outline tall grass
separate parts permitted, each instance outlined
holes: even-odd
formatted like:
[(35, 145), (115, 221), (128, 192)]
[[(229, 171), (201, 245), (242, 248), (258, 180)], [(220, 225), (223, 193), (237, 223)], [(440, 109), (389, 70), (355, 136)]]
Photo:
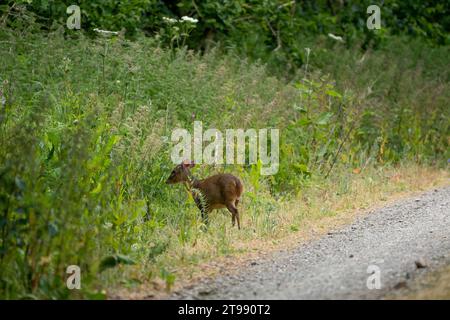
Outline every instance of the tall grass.
[[(86, 38), (82, 33), (68, 36), (60, 29), (45, 35), (35, 30), (0, 30), (0, 89), (4, 100), (0, 112), (0, 296), (6, 298), (104, 298), (103, 289), (120, 284), (128, 287), (153, 278), (162, 278), (169, 288), (175, 282), (179, 263), (196, 264), (211, 256), (224, 255), (238, 250), (236, 238), (244, 244), (257, 238), (268, 239), (282, 234), (281, 230), (295, 230), (307, 211), (299, 209), (293, 221), (283, 209), (289, 199), (299, 197), (308, 200), (308, 191), (333, 184), (343, 194), (350, 187), (345, 182), (352, 170), (375, 172), (374, 166), (390, 166), (409, 159), (424, 163), (445, 163), (449, 156), (449, 84), (447, 47), (429, 49), (418, 43), (406, 43), (400, 39), (380, 51), (366, 53), (363, 58), (356, 49), (330, 48), (319, 43), (312, 48), (310, 71), (289, 82), (270, 75), (264, 65), (247, 62), (233, 55), (213, 50), (202, 55), (185, 49), (166, 49), (154, 38), (140, 38), (133, 42), (120, 38)], [(193, 120), (202, 120), (204, 126), (218, 129), (275, 127), (281, 130), (280, 172), (272, 177), (261, 177), (254, 166), (204, 167), (193, 172), (201, 177), (217, 171), (233, 172), (243, 178), (246, 187), (243, 206), (245, 218), (244, 232), (230, 230), (230, 220), (225, 212), (216, 212), (206, 233), (202, 228), (198, 213), (192, 200), (179, 187), (167, 187), (164, 182), (172, 168), (170, 135), (173, 128), (182, 127), (192, 130)], [(66, 267), (73, 264), (80, 265), (82, 272), (82, 291), (70, 291), (65, 287)]]

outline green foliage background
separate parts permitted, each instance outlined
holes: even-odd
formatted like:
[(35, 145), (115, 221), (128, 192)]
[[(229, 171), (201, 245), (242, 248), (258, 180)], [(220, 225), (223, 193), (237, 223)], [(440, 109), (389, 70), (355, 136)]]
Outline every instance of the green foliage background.
[[(393, 165), (406, 161), (445, 166), (449, 157), (450, 116), (449, 101), (449, 5), (435, 1), (385, 1), (382, 5), (383, 30), (369, 31), (365, 26), (367, 2), (294, 1), (180, 1), (175, 3), (149, 0), (119, 1), (78, 1), (82, 11), (82, 31), (70, 31), (65, 28), (66, 8), (72, 1), (31, 1), (9, 1), (1, 6), (0, 55), (0, 296), (4, 298), (106, 298), (103, 289), (116, 285), (129, 286), (159, 277), (170, 287), (175, 280), (177, 262), (196, 264), (210, 254), (206, 251), (193, 253), (187, 249), (202, 241), (210, 244), (216, 255), (231, 253), (233, 249), (226, 228), (228, 217), (215, 217), (207, 232), (203, 232), (194, 203), (176, 188), (168, 188), (163, 184), (172, 167), (170, 133), (176, 127), (192, 129), (193, 120), (202, 120), (204, 127), (227, 128), (279, 128), (281, 132), (280, 171), (272, 177), (261, 177), (257, 165), (201, 169), (202, 176), (219, 171), (233, 172), (242, 178), (247, 189), (244, 206), (249, 225), (239, 236), (244, 240), (256, 236), (271, 238), (281, 226), (276, 213), (280, 202), (296, 196), (306, 187), (327, 183), (332, 176), (338, 179), (351, 169)], [(71, 292), (65, 288), (65, 268), (71, 264), (79, 265), (83, 271), (83, 288), (81, 292)], [(199, 19), (198, 24), (177, 30), (163, 21), (162, 17), (180, 18), (183, 14)], [(92, 32), (95, 27), (111, 30), (125, 30), (119, 36), (105, 37)], [(344, 42), (332, 40), (327, 33), (343, 36)]]
[[(450, 3), (445, 1), (431, 0), (426, 1), (418, 0), (401, 1), (393, 0), (374, 2), (369, 0), (357, 1), (293, 1), (283, 0), (217, 1), (213, 0), (191, 1), (126, 0), (122, 1), (106, 0), (55, 1), (49, 0), (37, 0), (11, 1), (1, 7), (4, 12), (13, 5), (25, 4), (28, 10), (37, 14), (37, 21), (43, 24), (43, 29), (51, 29), (57, 24), (64, 24), (67, 18), (66, 9), (69, 5), (76, 4), (80, 6), (82, 15), (82, 29), (89, 32), (96, 28), (118, 31), (125, 30), (128, 37), (135, 37), (139, 32), (151, 36), (160, 33), (164, 26), (163, 17), (178, 18), (185, 15), (198, 18), (199, 22), (189, 41), (190, 48), (203, 50), (218, 44), (226, 48), (232, 48), (242, 54), (255, 60), (260, 59), (267, 63), (274, 64), (274, 69), (279, 69), (279, 64), (283, 63), (294, 69), (305, 62), (303, 46), (313, 38), (330, 33), (345, 37), (347, 48), (359, 42), (364, 49), (379, 45), (391, 35), (406, 35), (420, 38), (431, 44), (445, 45), (450, 43)], [(382, 13), (382, 30), (376, 32), (366, 29), (367, 7), (373, 4), (379, 5)]]

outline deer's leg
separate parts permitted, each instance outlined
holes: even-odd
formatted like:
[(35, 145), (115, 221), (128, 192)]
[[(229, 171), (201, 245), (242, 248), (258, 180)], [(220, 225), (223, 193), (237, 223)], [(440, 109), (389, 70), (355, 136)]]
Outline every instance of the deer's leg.
[(236, 209), (236, 216), (238, 227), (239, 231), (240, 229), (240, 217), (238, 209)]
[(240, 217), (239, 212), (237, 208), (238, 204), (239, 204), (240, 200), (238, 197), (235, 201), (236, 213), (236, 217), (238, 225), (238, 229), (240, 229)]
[(236, 225), (235, 224), (235, 220), (237, 220), (238, 225), (238, 229), (240, 229), (240, 222), (238, 209), (236, 208), (234, 204), (229, 204), (228, 203), (227, 208), (231, 213), (232, 215), (232, 226)]
[(208, 216), (209, 218), (209, 211), (207, 209), (203, 208), (202, 210), (201, 208), (201, 214), (202, 220), (205, 225), (208, 225), (209, 221)]
[[(240, 229), (240, 219), (239, 212), (237, 208), (234, 208), (235, 210), (233, 214), (233, 219), (236, 219), (237, 220), (237, 224), (239, 231)], [(234, 222), (233, 225), (234, 227)]]
[(209, 218), (208, 220), (209, 215), (209, 211), (205, 210), (206, 209), (201, 209), (201, 215), (202, 223), (200, 227), (200, 231), (201, 229), (204, 233), (205, 232), (208, 230), (209, 224)]
[(208, 224), (208, 213), (209, 213), (207, 208), (205, 207), (205, 203), (201, 201), (202, 200), (198, 197), (195, 197), (194, 200), (197, 206), (201, 213), (201, 217), (203, 222), (205, 225)]

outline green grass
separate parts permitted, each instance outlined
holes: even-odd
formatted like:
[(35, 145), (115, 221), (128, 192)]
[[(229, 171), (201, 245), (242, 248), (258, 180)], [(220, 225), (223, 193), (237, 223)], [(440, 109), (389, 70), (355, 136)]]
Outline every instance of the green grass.
[[(370, 194), (372, 182), (379, 191), (389, 169), (397, 163), (413, 161), (422, 165), (446, 165), (449, 149), (449, 84), (447, 47), (429, 49), (418, 43), (408, 43), (396, 38), (382, 50), (367, 53), (362, 64), (360, 51), (318, 44), (312, 50), (309, 73), (299, 70), (298, 76), (289, 81), (271, 76), (263, 65), (214, 49), (202, 55), (185, 49), (168, 50), (154, 38), (140, 38), (133, 42), (120, 38), (87, 38), (81, 34), (66, 37), (62, 30), (46, 34), (2, 29), (0, 33), (0, 89), (6, 100), (0, 111), (0, 295), (4, 298), (104, 298), (103, 289), (122, 286), (131, 288), (160, 277), (171, 288), (179, 279), (181, 270), (212, 258), (244, 251), (254, 240), (269, 241), (297, 231), (306, 218), (336, 215), (336, 209), (333, 205), (319, 206), (324, 192), (335, 201), (346, 200), (341, 209), (351, 205), (350, 197), (355, 195), (352, 169), (362, 170), (365, 189)], [(241, 177), (246, 187), (243, 204), (244, 228), (241, 233), (231, 227), (231, 218), (223, 211), (215, 212), (206, 233), (201, 227), (198, 210), (181, 187), (166, 186), (164, 182), (173, 166), (170, 160), (171, 143), (165, 139), (177, 126), (192, 130), (193, 120), (202, 120), (204, 127), (227, 128), (279, 128), (281, 132), (280, 172), (274, 176), (263, 178), (253, 166), (203, 167), (194, 171), (200, 178), (214, 172), (231, 172)], [(65, 268), (74, 263), (82, 269), (82, 290), (78, 292), (65, 289)], [(106, 261), (117, 261), (101, 273)]]

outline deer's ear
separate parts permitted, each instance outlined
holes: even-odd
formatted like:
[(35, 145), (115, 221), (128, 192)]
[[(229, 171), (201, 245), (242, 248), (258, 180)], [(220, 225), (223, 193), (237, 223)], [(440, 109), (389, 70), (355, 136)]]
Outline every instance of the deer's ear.
[(185, 160), (180, 164), (185, 168), (191, 168), (195, 166), (195, 163), (193, 161)]

